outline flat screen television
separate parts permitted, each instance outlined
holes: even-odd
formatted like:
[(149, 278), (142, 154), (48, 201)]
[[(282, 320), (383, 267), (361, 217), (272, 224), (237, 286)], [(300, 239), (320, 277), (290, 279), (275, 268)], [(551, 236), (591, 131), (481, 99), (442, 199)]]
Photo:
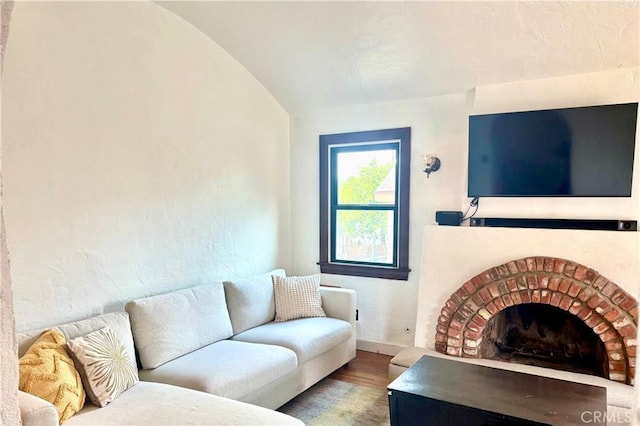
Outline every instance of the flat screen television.
[(475, 115), (469, 116), (468, 197), (629, 197), (631, 193), (636, 134), (638, 103), (620, 104), (533, 111)]

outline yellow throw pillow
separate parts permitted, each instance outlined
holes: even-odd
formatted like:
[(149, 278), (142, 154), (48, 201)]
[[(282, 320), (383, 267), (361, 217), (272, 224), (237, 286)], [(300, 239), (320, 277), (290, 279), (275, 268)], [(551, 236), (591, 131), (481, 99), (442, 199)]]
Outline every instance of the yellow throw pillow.
[(53, 404), (57, 408), (60, 424), (84, 407), (85, 395), (80, 376), (76, 369), (72, 360), (66, 351), (66, 343), (64, 335), (57, 330), (51, 329), (44, 332), (19, 360), (19, 389), (23, 391), (39, 397)]

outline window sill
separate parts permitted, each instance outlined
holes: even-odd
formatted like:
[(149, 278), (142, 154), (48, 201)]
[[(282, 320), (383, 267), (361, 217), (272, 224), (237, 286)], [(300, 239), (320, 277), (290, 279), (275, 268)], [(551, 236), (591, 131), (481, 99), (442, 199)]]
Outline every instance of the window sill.
[(319, 262), (321, 273), (329, 274), (355, 276), (407, 281), (410, 269), (390, 268), (367, 266), (351, 265), (331, 263), (325, 263)]

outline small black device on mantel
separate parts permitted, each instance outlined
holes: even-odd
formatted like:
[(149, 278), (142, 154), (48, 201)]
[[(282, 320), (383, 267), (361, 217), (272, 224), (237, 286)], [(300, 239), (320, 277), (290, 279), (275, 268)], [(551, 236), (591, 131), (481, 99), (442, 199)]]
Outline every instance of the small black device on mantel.
[(476, 115), (469, 116), (468, 197), (631, 197), (631, 192), (637, 121), (638, 103), (623, 104)]
[(458, 226), (460, 225), (462, 221), (463, 215), (462, 211), (436, 211), (436, 221), (439, 225)]

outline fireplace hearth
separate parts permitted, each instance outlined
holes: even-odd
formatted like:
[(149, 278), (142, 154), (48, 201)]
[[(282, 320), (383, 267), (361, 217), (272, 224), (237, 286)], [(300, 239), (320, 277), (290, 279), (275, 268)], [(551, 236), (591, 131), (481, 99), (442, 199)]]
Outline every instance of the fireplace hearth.
[(631, 295), (593, 269), (565, 259), (539, 256), (515, 260), (486, 270), (467, 281), (452, 294), (440, 311), (436, 328), (435, 347), (437, 351), (458, 357), (477, 358), (489, 358), (598, 375), (623, 383), (633, 384), (636, 356), (637, 302)]

